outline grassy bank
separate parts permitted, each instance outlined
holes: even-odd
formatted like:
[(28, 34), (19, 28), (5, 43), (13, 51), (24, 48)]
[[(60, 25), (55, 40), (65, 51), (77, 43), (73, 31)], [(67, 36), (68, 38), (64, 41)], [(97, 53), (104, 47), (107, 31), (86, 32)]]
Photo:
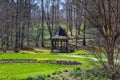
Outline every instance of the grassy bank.
[[(77, 65), (62, 65), (54, 64), (38, 63), (14, 63), (4, 64), (0, 64), (0, 80), (11, 80), (18, 79), (16, 80), (22, 79), (26, 79), (28, 77), (34, 77), (38, 75), (43, 74), (45, 75), (50, 74), (56, 71), (69, 70), (73, 69), (77, 67), (80, 67), (82, 69), (89, 69), (95, 67), (91, 64), (90, 64), (87, 58), (82, 58), (76, 57), (66, 56), (67, 54), (66, 55), (60, 54), (49, 54), (51, 53), (47, 54), (49, 53), (46, 54), (41, 52), (42, 53), (38, 53), (30, 52), (31, 53), (23, 52), (25, 53), (21, 52), (23, 53), (12, 53), (2, 54), (0, 55), (0, 59), (30, 59), (45, 60), (43, 59), (48, 60), (64, 60), (77, 61), (83, 64)], [(70, 54), (68, 55), (72, 55), (74, 54)]]

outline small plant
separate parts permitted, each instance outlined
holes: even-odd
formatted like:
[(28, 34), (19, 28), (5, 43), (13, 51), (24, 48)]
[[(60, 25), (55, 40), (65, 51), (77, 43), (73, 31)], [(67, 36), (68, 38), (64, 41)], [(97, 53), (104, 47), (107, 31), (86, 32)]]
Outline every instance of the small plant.
[(33, 80), (33, 78), (31, 77), (29, 77), (25, 80)]
[(68, 80), (64, 77), (62, 77), (62, 80)]
[(53, 75), (59, 75), (63, 72), (59, 71), (56, 71), (51, 74)]
[(46, 76), (44, 75), (40, 75), (36, 77), (35, 76), (34, 80), (45, 80)]
[(52, 76), (48, 74), (47, 76), (48, 78)]
[(74, 70), (70, 72), (70, 75), (75, 77), (79, 77), (82, 76), (82, 72), (80, 68), (75, 68)]
[(60, 77), (58, 76), (54, 76), (54, 80), (60, 80)]
[(63, 70), (63, 72), (68, 72), (68, 70)]

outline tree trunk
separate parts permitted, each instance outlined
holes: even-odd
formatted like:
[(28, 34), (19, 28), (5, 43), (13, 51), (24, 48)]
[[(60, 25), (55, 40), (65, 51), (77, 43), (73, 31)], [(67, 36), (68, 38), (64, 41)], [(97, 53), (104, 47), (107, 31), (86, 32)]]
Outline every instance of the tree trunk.
[(24, 34), (25, 26), (25, 22), (22, 27), (22, 31), (21, 40), (21, 50), (23, 48), (24, 44)]
[(111, 71), (113, 71), (109, 74), (111, 74), (111, 80), (115, 80), (115, 73), (111, 73), (114, 72), (114, 47), (113, 49), (110, 45), (110, 49), (109, 47), (107, 51), (108, 62), (108, 66), (109, 66)]
[(19, 13), (19, 9), (18, 11), (19, 7), (18, 9), (19, 5), (18, 6), (19, 2), (18, 4), (19, 1), (17, 0), (17, 5), (16, 18), (16, 23), (15, 21), (16, 26), (15, 31), (16, 31), (15, 40), (15, 47), (14, 52), (18, 53), (19, 51), (19, 45), (18, 47), (19, 43), (18, 44), (19, 40), (18, 42), (19, 38), (18, 40), (19, 32), (18, 27), (19, 29), (18, 21), (19, 17), (18, 19), (19, 15), (18, 17)]
[[(108, 48), (107, 51), (108, 63), (110, 65), (114, 66), (114, 48)], [(111, 46), (110, 45), (110, 47), (111, 47)]]
[(83, 34), (83, 44), (85, 47), (86, 43), (86, 23), (84, 23), (84, 27)]
[(42, 8), (42, 22), (41, 27), (42, 25), (41, 34), (41, 47), (44, 47), (44, 1), (42, 0), (41, 6)]

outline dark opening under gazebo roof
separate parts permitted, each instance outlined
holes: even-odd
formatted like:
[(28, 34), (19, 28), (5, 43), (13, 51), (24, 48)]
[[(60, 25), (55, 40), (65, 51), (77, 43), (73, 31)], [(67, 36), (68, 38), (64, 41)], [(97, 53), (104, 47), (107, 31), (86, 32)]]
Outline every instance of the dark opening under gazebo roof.
[(60, 26), (56, 29), (56, 30), (54, 35), (53, 35), (51, 39), (53, 39), (64, 40), (68, 39), (68, 37), (64, 29)]

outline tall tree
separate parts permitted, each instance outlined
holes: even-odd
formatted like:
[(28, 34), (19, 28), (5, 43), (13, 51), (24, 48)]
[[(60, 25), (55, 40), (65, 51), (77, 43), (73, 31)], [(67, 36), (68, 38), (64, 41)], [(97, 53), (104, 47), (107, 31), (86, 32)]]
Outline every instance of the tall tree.
[[(120, 3), (120, 0), (85, 0), (81, 0), (82, 5), (86, 5), (87, 2), (87, 6), (82, 8), (86, 9), (85, 10), (86, 12), (86, 16), (84, 13), (83, 15), (89, 22), (91, 24), (98, 30), (101, 35), (102, 41), (101, 40), (101, 45), (97, 46), (98, 48), (99, 46), (99, 51), (100, 51), (107, 57), (107, 62), (108, 64), (106, 65), (103, 60), (102, 63), (103, 61), (103, 65), (106, 70), (111, 77), (111, 80), (115, 80), (117, 72), (118, 72), (119, 67), (118, 67), (119, 65), (114, 64), (117, 62), (115, 62), (118, 58), (118, 56), (114, 56), (118, 54), (114, 51), (118, 48), (116, 48), (118, 40), (119, 42), (120, 30), (117, 28), (120, 28), (119, 23), (120, 25), (120, 15), (119, 17), (120, 11), (119, 7)], [(98, 53), (99, 54), (100, 52), (98, 52)], [(100, 58), (99, 61), (101, 60)], [(97, 37), (99, 37), (98, 35)], [(104, 51), (103, 49), (104, 47)]]
[(44, 9), (44, 2), (45, 1), (41, 0), (41, 4), (42, 12), (42, 20), (41, 27), (42, 25), (41, 34), (41, 47), (44, 47), (44, 14), (45, 16)]

